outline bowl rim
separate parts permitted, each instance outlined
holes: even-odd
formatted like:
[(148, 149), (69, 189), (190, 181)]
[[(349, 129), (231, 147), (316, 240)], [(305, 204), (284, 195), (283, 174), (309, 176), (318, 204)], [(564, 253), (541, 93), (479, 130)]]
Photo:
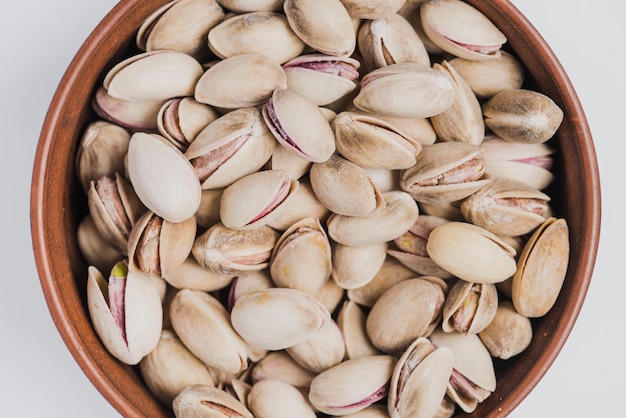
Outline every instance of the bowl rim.
[[(76, 318), (68, 313), (80, 314), (81, 305), (71, 307), (66, 298), (77, 291), (69, 288), (62, 276), (68, 273), (54, 263), (56, 250), (50, 242), (54, 220), (62, 220), (64, 215), (49, 213), (55, 202), (47, 196), (47, 189), (51, 181), (48, 172), (55, 163), (53, 147), (57, 131), (66, 120), (63, 114), (65, 104), (70, 100), (73, 85), (81, 76), (81, 69), (89, 60), (92, 54), (91, 49), (106, 42), (106, 36), (115, 26), (119, 17), (125, 14), (139, 12), (142, 0), (122, 0), (115, 5), (90, 34), (71, 61), (55, 92), (43, 123), (34, 159), (30, 199), (31, 240), (40, 282), (48, 308), (58, 332), (75, 360), (92, 383), (115, 409), (125, 414), (140, 416), (146, 410), (140, 408), (134, 395), (121, 393), (118, 387), (103, 370), (101, 359), (98, 355), (85, 350), (80, 328), (76, 324)], [(601, 217), (601, 195), (598, 165), (592, 136), (581, 104), (572, 83), (555, 54), (534, 26), (509, 0), (494, 0), (490, 2), (466, 0), (484, 13), (506, 15), (509, 23), (516, 25), (512, 30), (527, 35), (523, 42), (542, 53), (546, 62), (551, 62), (553, 83), (562, 94), (570, 98), (566, 112), (575, 127), (579, 144), (584, 154), (582, 171), (589, 175), (586, 188), (587, 198), (580, 203), (583, 210), (591, 216), (585, 229), (586, 245), (583, 250), (574, 291), (575, 297), (567, 303), (561, 323), (563, 327), (556, 337), (548, 339), (542, 355), (543, 362), (533, 367), (522, 379), (523, 387), (514, 391), (498, 404), (499, 409), (488, 416), (506, 416), (522, 402), (535, 387), (551, 366), (567, 340), (581, 310), (592, 276), (599, 244)], [(158, 0), (165, 5), (168, 0)], [(511, 43), (523, 41), (510, 39)]]

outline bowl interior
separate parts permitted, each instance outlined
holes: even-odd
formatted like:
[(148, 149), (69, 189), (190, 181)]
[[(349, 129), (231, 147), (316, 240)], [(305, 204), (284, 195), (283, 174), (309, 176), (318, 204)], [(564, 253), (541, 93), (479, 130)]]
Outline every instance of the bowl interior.
[[(86, 305), (86, 266), (77, 247), (75, 236), (76, 227), (86, 212), (86, 199), (75, 177), (74, 158), (81, 135), (87, 124), (98, 119), (88, 103), (109, 68), (124, 57), (136, 53), (134, 39), (137, 27), (155, 10), (168, 0), (123, 0), (109, 13), (92, 33), (69, 66), (56, 92), (43, 125), (34, 164), (31, 194), (31, 217), (33, 246), (42, 288), (52, 316), (67, 347), (90, 380), (115, 408), (126, 416), (171, 417), (173, 413), (154, 398), (142, 382), (136, 368), (121, 364), (106, 351), (92, 327)], [(564, 111), (565, 117), (556, 137), (549, 142), (557, 150), (553, 169), (558, 180), (547, 190), (556, 215), (567, 219), (570, 230), (571, 256), (564, 286), (555, 305), (547, 315), (533, 321), (534, 335), (530, 347), (512, 360), (496, 362), (497, 390), (469, 416), (482, 417), (506, 416), (528, 395), (551, 365), (569, 335), (584, 300), (592, 273), (598, 244), (600, 223), (600, 185), (594, 147), (584, 113), (569, 79), (552, 51), (528, 20), (507, 0), (480, 1), (466, 0), (492, 20), (508, 38), (507, 48), (520, 58), (527, 70), (527, 81), (525, 87), (540, 91), (552, 98)]]

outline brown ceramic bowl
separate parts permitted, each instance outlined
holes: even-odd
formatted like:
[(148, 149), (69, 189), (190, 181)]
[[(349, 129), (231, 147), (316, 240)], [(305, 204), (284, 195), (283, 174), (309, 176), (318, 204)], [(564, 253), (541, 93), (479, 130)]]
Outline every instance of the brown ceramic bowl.
[[(80, 137), (86, 125), (97, 118), (89, 104), (106, 71), (133, 48), (135, 32), (143, 20), (168, 0), (122, 0), (102, 21), (85, 42), (71, 63), (54, 96), (42, 129), (35, 159), (31, 195), (32, 240), (41, 284), (53, 319), (66, 345), (87, 376), (109, 402), (125, 416), (168, 417), (174, 414), (157, 401), (143, 384), (136, 368), (124, 365), (108, 354), (92, 328), (86, 305), (86, 266), (78, 250), (75, 237), (77, 225), (86, 211), (85, 198), (75, 176), (74, 159)], [(502, 417), (510, 413), (533, 389), (556, 358), (571, 330), (583, 303), (592, 274), (598, 244), (600, 223), (600, 191), (598, 170), (592, 138), (579, 100), (564, 70), (549, 47), (529, 21), (508, 0), (467, 0), (494, 22), (505, 34), (509, 41), (508, 45), (524, 63), (528, 71), (527, 87), (540, 91), (552, 98), (564, 110), (565, 118), (555, 138), (550, 142), (557, 150), (554, 168), (557, 179), (548, 192), (552, 196), (555, 213), (567, 219), (571, 235), (571, 257), (564, 286), (555, 305), (547, 315), (534, 321), (534, 338), (529, 348), (520, 355), (505, 362), (496, 362), (498, 389), (470, 416), (481, 417)]]

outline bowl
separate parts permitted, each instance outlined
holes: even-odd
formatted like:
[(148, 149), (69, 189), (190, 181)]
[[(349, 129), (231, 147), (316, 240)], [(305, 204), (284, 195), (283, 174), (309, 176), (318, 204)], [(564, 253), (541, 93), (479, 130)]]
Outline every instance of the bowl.
[[(42, 128), (33, 167), (31, 191), (31, 219), (34, 254), (42, 288), (51, 315), (63, 340), (76, 361), (96, 388), (123, 416), (171, 417), (173, 413), (152, 395), (142, 381), (137, 369), (123, 364), (110, 355), (101, 343), (91, 324), (86, 303), (86, 266), (76, 243), (76, 227), (87, 210), (84, 195), (75, 175), (74, 159), (84, 127), (98, 118), (90, 106), (90, 100), (107, 70), (133, 50), (136, 30), (153, 11), (165, 4), (167, 0), (121, 0), (104, 18), (86, 40), (68, 67), (52, 100)], [(565, 281), (556, 303), (546, 316), (533, 320), (534, 336), (531, 344), (523, 353), (505, 362), (495, 362), (498, 381), (496, 391), (469, 416), (480, 417), (502, 417), (508, 415), (534, 388), (554, 361), (569, 335), (583, 303), (592, 275), (599, 239), (601, 205), (598, 169), (592, 137), (579, 99), (566, 73), (549, 46), (529, 21), (508, 0), (467, 1), (484, 13), (508, 38), (508, 45), (527, 68), (526, 87), (539, 91), (550, 97), (562, 108), (566, 117), (551, 144), (557, 149), (553, 170), (557, 181), (549, 189), (555, 213), (567, 220), (570, 231), (571, 254)]]

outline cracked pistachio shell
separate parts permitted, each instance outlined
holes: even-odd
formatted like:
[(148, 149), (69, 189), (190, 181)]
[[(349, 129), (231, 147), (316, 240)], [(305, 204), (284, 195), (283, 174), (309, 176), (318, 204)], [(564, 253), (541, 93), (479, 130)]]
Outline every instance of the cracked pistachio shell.
[(385, 204), (382, 194), (364, 168), (334, 153), (326, 162), (313, 164), (309, 174), (311, 185), (319, 201), (332, 212), (342, 215), (351, 216), (367, 216), (382, 208)]
[(103, 176), (113, 177), (117, 173), (124, 173), (124, 158), (128, 150), (130, 139), (130, 135), (128, 131), (122, 127), (113, 123), (105, 121), (97, 121), (91, 123), (86, 127), (80, 140), (80, 144), (77, 151), (76, 164), (77, 174), (84, 191), (88, 191), (92, 180), (96, 180)]
[(285, 0), (283, 7), (284, 12), (292, 29), (301, 40), (315, 50), (328, 55), (339, 56), (350, 56), (356, 47), (356, 36), (352, 20), (346, 9), (339, 0), (320, 0), (316, 1), (298, 0)]
[(315, 194), (308, 180), (304, 178), (300, 180), (300, 185), (291, 198), (289, 203), (282, 212), (280, 216), (270, 221), (267, 225), (279, 231), (284, 231), (298, 221), (304, 218), (316, 218), (323, 222), (328, 218), (330, 212), (319, 200)]
[(299, 364), (309, 370), (319, 373), (343, 361), (345, 354), (345, 347), (343, 335), (340, 328), (335, 321), (330, 320), (325, 322), (319, 330), (309, 339), (294, 345), (286, 349), (287, 353)]
[(113, 277), (107, 281), (95, 267), (88, 267), (87, 291), (87, 298), (89, 314), (95, 330), (101, 341), (110, 354), (122, 362), (129, 365), (135, 365), (145, 356), (151, 352), (158, 343), (162, 327), (163, 313), (160, 296), (148, 276), (140, 273), (129, 272), (124, 268), (119, 271), (115, 266), (111, 273)]
[(411, 195), (417, 202), (424, 203), (454, 202), (465, 198), (494, 180), (486, 174), (486, 167), (481, 156), (481, 148), (475, 145), (461, 142), (440, 142), (430, 145), (424, 146), (416, 159), (416, 164), (402, 172), (400, 180), (400, 187)]
[(261, 11), (235, 15), (228, 18), (211, 29), (208, 33), (208, 46), (219, 58), (226, 58), (245, 53), (258, 53), (266, 56), (276, 63), (282, 64), (299, 55), (303, 50), (305, 45), (291, 28), (284, 14), (266, 11)]
[(116, 172), (114, 177), (103, 176), (96, 181), (92, 181), (88, 191), (88, 206), (90, 214), (97, 229), (103, 238), (118, 251), (124, 255), (128, 255), (128, 238), (133, 226), (142, 215), (146, 209), (127, 180)]
[(225, 288), (230, 285), (234, 278), (232, 275), (227, 275), (216, 273), (208, 269), (201, 266), (191, 254), (180, 266), (162, 273), (163, 278), (172, 286), (178, 289), (186, 288), (194, 290), (199, 290), (209, 292)]
[(355, 90), (359, 76), (360, 61), (349, 57), (338, 57), (330, 55), (312, 53), (301, 55), (286, 62), (283, 66), (287, 79), (287, 87), (310, 99), (313, 103), (319, 106), (327, 105), (337, 101)]
[(162, 330), (158, 345), (139, 363), (139, 368), (142, 378), (152, 393), (163, 403), (169, 406), (177, 395), (186, 387), (195, 384), (201, 384), (213, 387), (214, 381), (210, 369), (189, 351), (178, 338), (175, 333), (169, 330)]
[(277, 286), (295, 289), (313, 295), (327, 281), (331, 274), (331, 246), (325, 231), (317, 218), (305, 218), (291, 225), (279, 238), (273, 250), (270, 262), (270, 273), (273, 281)]
[(332, 415), (345, 415), (362, 410), (379, 400), (383, 399), (387, 394), (390, 380), (396, 361), (394, 357), (387, 355), (376, 355), (347, 360), (322, 372), (313, 379), (310, 386), (309, 399), (315, 408), (321, 412)]
[(332, 279), (341, 287), (345, 289), (352, 289), (364, 286), (373, 279), (382, 266), (386, 258), (387, 242), (378, 242), (372, 244), (355, 246), (343, 245), (339, 243), (334, 243), (332, 257)]
[(308, 390), (311, 381), (317, 374), (304, 368), (293, 360), (291, 356), (284, 351), (274, 351), (269, 353), (257, 363), (253, 367), (251, 373), (251, 379), (253, 383), (266, 379), (273, 379), (282, 381), (291, 385), (301, 390)]
[(448, 77), (427, 66), (414, 63), (400, 63), (389, 65), (373, 70), (363, 77), (360, 91), (353, 101), (354, 105), (360, 110), (376, 114), (401, 117), (427, 118), (440, 113), (447, 109), (453, 104), (455, 96), (454, 86)]
[(404, 3), (404, 0), (375, 0), (371, 1), (351, 0), (340, 0), (350, 15), (357, 18), (364, 19), (382, 19), (393, 15), (398, 12)]
[(415, 339), (430, 335), (438, 324), (441, 319), (445, 296), (442, 287), (436, 283), (422, 278), (413, 278), (399, 282), (384, 292), (376, 301), (367, 317), (366, 324), (367, 333), (375, 347), (389, 354), (396, 354), (404, 351)]
[(516, 250), (494, 234), (483, 228), (465, 222), (449, 222), (434, 229), (430, 234), (427, 245), (427, 253), (435, 263), (455, 276), (468, 282), (483, 283), (499, 283), (514, 275), (517, 269), (515, 260)]
[(305, 160), (313, 162), (325, 162), (335, 151), (335, 137), (331, 126), (318, 106), (301, 94), (289, 89), (277, 88), (263, 107), (263, 117), (268, 127), (279, 143)]
[(102, 237), (95, 224), (91, 215), (86, 215), (78, 226), (76, 237), (78, 246), (85, 260), (87, 265), (93, 265), (100, 271), (110, 271), (114, 264), (124, 257), (124, 256), (117, 250), (106, 240)]
[(430, 119), (438, 138), (444, 141), (455, 141), (468, 143), (478, 145), (483, 141), (485, 134), (485, 126), (481, 107), (477, 98), (466, 81), (462, 77), (445, 59), (441, 64), (434, 64), (434, 69), (449, 77), (452, 81), (456, 90), (455, 100), (451, 107), (443, 112), (434, 116)]
[(363, 58), (365, 67), (371, 70), (392, 64), (401, 63), (415, 63), (430, 67), (430, 58), (421, 40), (409, 22), (399, 14), (392, 14), (386, 17), (367, 20), (359, 27), (357, 42), (360, 54)]
[(169, 100), (162, 105), (156, 118), (158, 131), (163, 136), (184, 152), (200, 131), (213, 121), (218, 118), (217, 112), (209, 106), (205, 104), (197, 102), (193, 97), (177, 97)]
[(537, 144), (543, 143), (552, 138), (562, 123), (564, 115), (560, 107), (549, 97), (539, 92), (522, 89), (512, 89), (498, 93), (482, 106), (486, 126), (503, 139), (514, 142)]
[[(476, 334), (445, 333), (441, 330), (436, 330), (429, 338), (434, 345), (450, 348), (454, 356), (453, 378), (468, 381), (464, 384), (471, 383), (484, 391), (487, 396), (496, 389), (496, 379), (493, 361), (488, 351)], [(465, 412), (471, 413), (481, 401), (465, 394), (452, 384), (452, 378), (445, 393)]]
[(185, 155), (194, 167), (204, 189), (222, 188), (228, 186), (240, 178), (257, 171), (265, 164), (272, 154), (276, 144), (273, 136), (269, 131), (263, 120), (259, 109), (251, 107), (234, 110), (220, 117), (202, 129), (193, 142), (185, 151)]
[(507, 42), (506, 36), (484, 15), (474, 7), (460, 0), (431, 0), (423, 4), (420, 8), (422, 24), (425, 33), (433, 43), (443, 50), (453, 55), (470, 60), (483, 60), (495, 58), (500, 55), (501, 46)]
[(518, 260), (518, 267), (512, 282), (512, 300), (516, 310), (520, 314), (531, 318), (540, 317), (546, 314), (555, 303), (563, 284), (567, 270), (570, 250), (569, 237), (569, 229), (565, 219), (550, 217), (544, 221), (528, 240)]
[(439, 408), (445, 395), (447, 386), (452, 370), (454, 360), (452, 351), (446, 347), (434, 347), (428, 339), (422, 337), (415, 340), (404, 352), (396, 364), (391, 380), (388, 403), (388, 411), (391, 418), (412, 417), (433, 417)]
[(338, 314), (337, 323), (344, 337), (345, 349), (345, 354), (347, 359), (351, 359), (373, 355), (382, 354), (372, 343), (366, 331), (366, 315), (356, 302), (350, 300), (346, 300)]
[(511, 302), (506, 300), (499, 305), (496, 313), (490, 324), (483, 330), (478, 335), (481, 340), (492, 356), (501, 359), (506, 360), (524, 351), (530, 344), (533, 334), (532, 325), (530, 319), (516, 312)]
[(230, 57), (217, 62), (204, 72), (199, 79), (195, 87), (195, 93), (192, 93), (197, 101), (219, 108), (230, 109), (259, 106), (267, 100), (275, 89), (286, 87), (286, 79), (282, 67), (267, 56), (256, 53), (246, 53)]
[(155, 131), (157, 128), (157, 116), (161, 107), (165, 101), (161, 99), (153, 100), (131, 101), (112, 97), (102, 85), (98, 89), (92, 99), (91, 105), (94, 110), (102, 119), (121, 126), (130, 131)]
[(299, 185), (299, 181), (289, 178), (285, 171), (276, 169), (256, 172), (240, 178), (224, 189), (220, 203), (220, 217), (224, 225), (228, 228), (246, 230), (254, 229), (266, 225), (273, 219), (280, 216), (281, 210), (288, 206), (289, 202)]
[(333, 214), (327, 220), (328, 233), (331, 239), (341, 244), (352, 246), (368, 245), (390, 241), (407, 231), (417, 220), (419, 213), (418, 207), (414, 199), (407, 193), (400, 191), (391, 191), (383, 194), (386, 204), (384, 208), (367, 217), (358, 217)]
[(496, 288), (494, 284), (483, 284), (467, 282), (463, 280), (459, 280), (451, 289), (447, 296), (443, 309), (442, 329), (446, 332), (451, 332), (455, 331), (468, 334), (476, 334), (482, 331), (493, 319), (496, 313), (498, 306), (498, 296)]
[(248, 356), (245, 343), (235, 331), (231, 325), (228, 313), (216, 298), (202, 291), (187, 289), (182, 289), (177, 292), (170, 305), (170, 319), (175, 332), (186, 347), (205, 364), (228, 373), (237, 373), (246, 369)]
[(116, 98), (131, 101), (158, 100), (167, 100), (174, 97), (193, 95), (194, 89), (203, 72), (201, 64), (192, 57), (182, 52), (167, 50), (160, 50), (138, 54), (120, 62), (107, 73), (103, 82), (108, 94)]
[(265, 379), (258, 382), (253, 385), (248, 396), (248, 404), (250, 409), (256, 418), (296, 417), (309, 418), (315, 418), (316, 414), (307, 401), (304, 395), (295, 387), (283, 381), (271, 379)]
[(219, 4), (235, 13), (242, 13), (258, 11), (276, 11), (281, 10), (284, 0), (217, 0)]
[(251, 412), (240, 402), (227, 392), (212, 386), (202, 385), (191, 385), (181, 391), (172, 404), (174, 413), (177, 418), (195, 418), (200, 417), (223, 418), (254, 418)]
[(165, 50), (173, 50), (185, 53), (199, 59), (208, 57), (208, 50), (206, 40), (207, 32), (224, 18), (224, 11), (215, 0), (176, 0), (168, 3), (157, 10), (145, 20), (137, 32), (136, 41), (138, 47), (144, 51)]
[(131, 137), (128, 154), (128, 170), (130, 181), (138, 197), (145, 206), (159, 216), (171, 222), (181, 222), (193, 216), (200, 204), (201, 192), (200, 184), (191, 164), (179, 150), (162, 136), (137, 132)]
[(318, 332), (325, 322), (330, 321), (330, 315), (327, 309), (318, 301), (312, 297), (297, 290), (285, 288), (274, 288), (265, 290), (253, 292), (243, 296), (236, 301), (231, 312), (231, 321), (234, 328), (244, 339), (248, 343), (254, 346), (270, 350), (281, 350), (305, 341)]
[(393, 258), (387, 257), (380, 268), (376, 273), (373, 279), (363, 286), (347, 290), (348, 299), (357, 303), (362, 306), (371, 308), (377, 299), (388, 289), (399, 282), (407, 279), (416, 277), (415, 273), (403, 265)]
[(142, 271), (148, 274), (166, 275), (172, 270), (183, 264), (190, 254), (196, 235), (196, 223), (193, 217), (181, 222), (170, 222), (158, 216), (148, 210), (135, 224), (129, 235), (128, 244), (129, 267), (130, 271)]
[(525, 78), (525, 68), (519, 59), (507, 52), (501, 51), (500, 56), (489, 60), (480, 61), (476, 61), (459, 58), (453, 58), (449, 62), (467, 83), (475, 94), (482, 99), (491, 97), (501, 91), (521, 88)]
[(337, 152), (347, 159), (362, 167), (369, 168), (402, 169), (409, 168), (415, 164), (416, 158), (423, 146), (383, 119), (375, 116), (355, 112), (343, 111), (337, 115), (332, 124), (335, 135)]
[(197, 237), (192, 248), (192, 254), (200, 265), (215, 272), (228, 275), (235, 275), (244, 274), (248, 272), (262, 270), (268, 266), (271, 252), (280, 234), (267, 226), (265, 226), (249, 230), (235, 230), (227, 228), (219, 222)]
[(532, 231), (545, 221), (548, 213), (549, 196), (517, 180), (494, 179), (494, 181), (467, 198), (461, 205), (461, 211), (466, 220), (474, 224), (482, 227), (500, 236), (518, 236), (526, 234)]

